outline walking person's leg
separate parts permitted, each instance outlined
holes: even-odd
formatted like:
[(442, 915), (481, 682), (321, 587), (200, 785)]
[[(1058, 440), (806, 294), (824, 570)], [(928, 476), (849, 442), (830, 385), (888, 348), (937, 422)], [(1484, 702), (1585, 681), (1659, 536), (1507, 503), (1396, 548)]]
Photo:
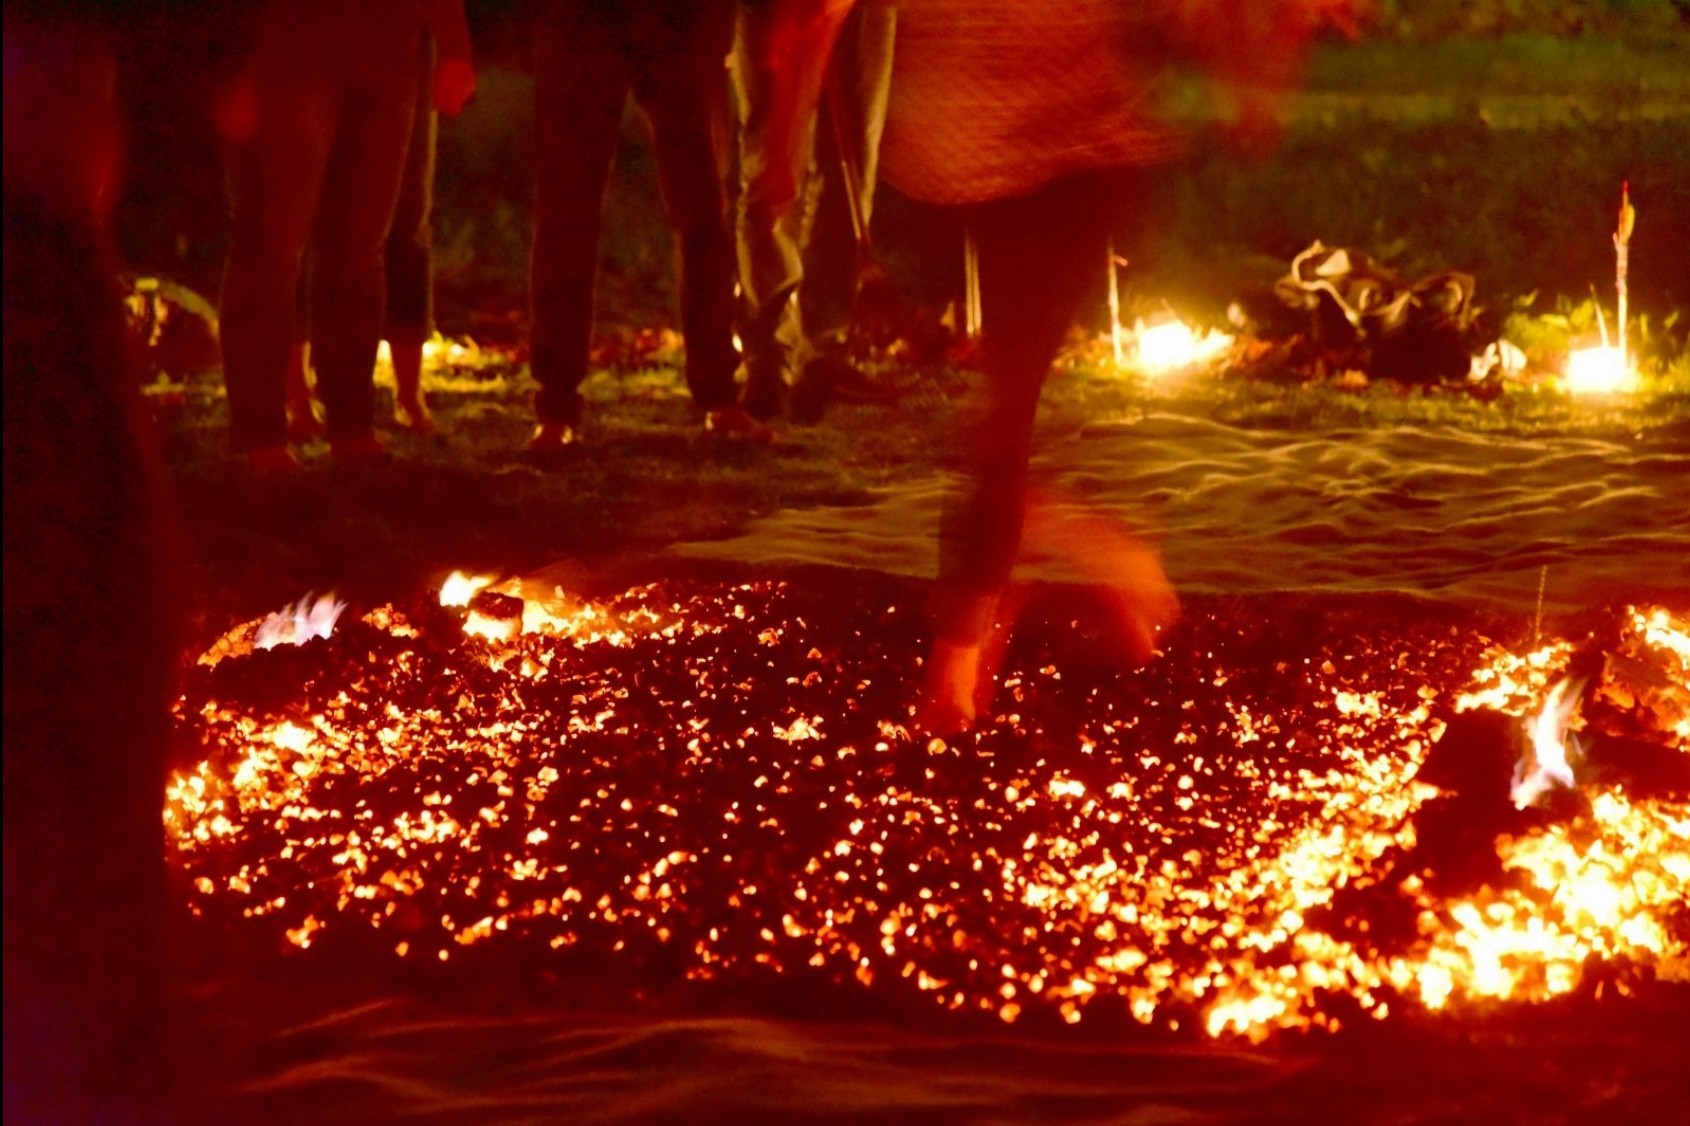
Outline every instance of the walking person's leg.
[(923, 723), (935, 732), (965, 728), (988, 697), (993, 670), (981, 654), (997, 622), (999, 607), (1020, 544), (1026, 510), (1031, 439), (1042, 384), (1083, 299), (1102, 276), (1093, 266), (1102, 261), (1113, 205), (1108, 177), (1094, 173), (1067, 177), (1032, 194), (970, 207), (966, 216), (979, 245), (983, 323), (982, 360), (985, 376), (982, 404), (961, 445), (964, 480), (941, 514), (938, 628), (927, 671)]

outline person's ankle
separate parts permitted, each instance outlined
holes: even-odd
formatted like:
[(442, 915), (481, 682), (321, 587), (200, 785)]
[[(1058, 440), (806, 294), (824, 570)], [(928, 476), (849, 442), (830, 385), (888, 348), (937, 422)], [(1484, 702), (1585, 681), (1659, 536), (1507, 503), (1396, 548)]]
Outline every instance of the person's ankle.
[(976, 643), (965, 643), (941, 638), (935, 640), (926, 662), (922, 687), (915, 721), (926, 732), (938, 735), (955, 734), (972, 726), (978, 714), (977, 700), (981, 663), (981, 646)]
[(435, 429), (433, 415), (420, 395), (406, 395), (402, 393), (395, 398), (395, 420), (402, 427), (417, 433), (429, 433)]

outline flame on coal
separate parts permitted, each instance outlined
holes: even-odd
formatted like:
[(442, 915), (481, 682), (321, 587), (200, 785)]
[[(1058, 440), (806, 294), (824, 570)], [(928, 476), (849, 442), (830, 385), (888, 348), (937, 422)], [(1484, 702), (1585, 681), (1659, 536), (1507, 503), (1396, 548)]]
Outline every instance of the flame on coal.
[(453, 571), (444, 580), (438, 594), (438, 603), (443, 607), (466, 607), (479, 591), (491, 586), (495, 580), (491, 575), (469, 575), (459, 571)]
[(267, 616), (258, 626), (253, 642), (254, 649), (266, 650), (285, 645), (302, 645), (314, 639), (330, 637), (347, 604), (330, 592), (314, 599), (309, 594), (295, 604)]
[(1511, 786), (1511, 796), (1516, 808), (1524, 809), (1535, 804), (1552, 788), (1574, 789), (1575, 783), (1572, 769), (1567, 758), (1568, 725), (1579, 704), (1579, 692), (1582, 684), (1563, 679), (1552, 688), (1542, 708), (1528, 726), (1530, 750), (1516, 765)]

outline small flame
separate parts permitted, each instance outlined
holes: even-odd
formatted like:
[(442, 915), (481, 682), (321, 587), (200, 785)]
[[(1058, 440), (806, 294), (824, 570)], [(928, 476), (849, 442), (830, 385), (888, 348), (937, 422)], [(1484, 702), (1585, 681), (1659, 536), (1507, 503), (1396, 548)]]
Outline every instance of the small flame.
[(1597, 345), (1574, 350), (1569, 355), (1566, 374), (1567, 389), (1574, 394), (1598, 395), (1633, 391), (1637, 385), (1636, 373), (1628, 368), (1621, 348), (1608, 345)]
[(1191, 366), (1220, 354), (1231, 344), (1232, 338), (1224, 333), (1214, 332), (1197, 333), (1180, 320), (1173, 320), (1147, 327), (1141, 321), (1135, 332), (1139, 366), (1147, 372), (1161, 373)]
[(271, 614), (259, 625), (253, 643), (253, 648), (267, 650), (282, 645), (302, 645), (315, 638), (329, 638), (347, 604), (329, 593), (314, 600), (308, 595), (292, 606)]
[(444, 580), (439, 593), (439, 604), (444, 607), (465, 607), (482, 590), (491, 585), (494, 580), (492, 576), (482, 575), (467, 575), (459, 571), (454, 571)]
[(1565, 738), (1568, 722), (1580, 703), (1577, 689), (1583, 685), (1563, 678), (1550, 692), (1542, 709), (1530, 725), (1532, 744), (1531, 754), (1516, 765), (1511, 794), (1517, 809), (1524, 809), (1532, 805), (1545, 793), (1556, 786), (1570, 789), (1575, 785), (1572, 770), (1566, 759)]

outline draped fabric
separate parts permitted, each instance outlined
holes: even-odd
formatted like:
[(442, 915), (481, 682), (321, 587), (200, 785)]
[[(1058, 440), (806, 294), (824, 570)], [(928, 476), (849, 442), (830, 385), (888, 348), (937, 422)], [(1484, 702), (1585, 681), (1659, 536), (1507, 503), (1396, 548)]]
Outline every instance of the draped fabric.
[(881, 155), (884, 178), (907, 195), (934, 203), (970, 203), (1025, 194), (1067, 174), (1094, 168), (1156, 164), (1174, 157), (1178, 146), (1174, 131), (1156, 119), (1159, 25), (1153, 1), (1112, 0), (906, 0), (899, 7), (892, 93)]

